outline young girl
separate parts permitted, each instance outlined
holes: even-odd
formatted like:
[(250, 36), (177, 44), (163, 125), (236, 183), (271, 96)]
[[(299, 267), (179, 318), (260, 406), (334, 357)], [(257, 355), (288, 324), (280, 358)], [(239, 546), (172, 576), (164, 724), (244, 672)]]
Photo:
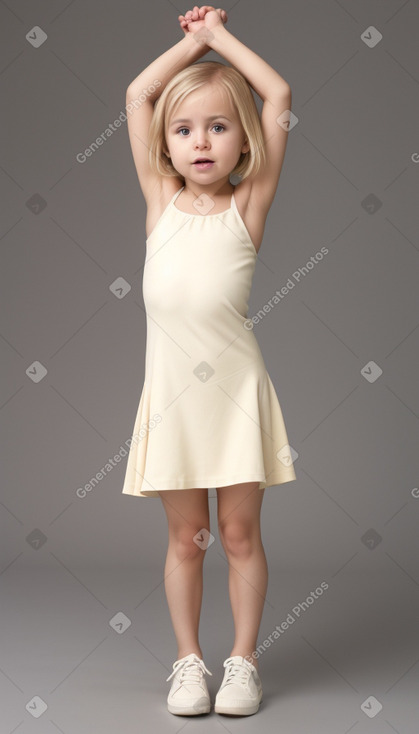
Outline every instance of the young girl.
[[(215, 701), (216, 713), (247, 715), (257, 713), (263, 695), (255, 651), (267, 586), (268, 570), (260, 531), (260, 514), (264, 488), (296, 479), (280, 405), (247, 315), (252, 278), (268, 212), (274, 198), (285, 153), (287, 133), (291, 96), (289, 84), (272, 68), (225, 29), (225, 10), (196, 6), (178, 19), (186, 36), (147, 67), (127, 88), (128, 129), (134, 161), (147, 207), (143, 293), (147, 317), (145, 378), (129, 453), (123, 493), (141, 497), (160, 496), (167, 516), (169, 540), (165, 571), (165, 589), (178, 648), (167, 705), (172, 714), (191, 715), (210, 712), (210, 700), (204, 673), (212, 675), (205, 665), (198, 638), (204, 556), (214, 539), (209, 532), (208, 488), (216, 487), (219, 535), (229, 563), (229, 591), (235, 627), (235, 639)], [(211, 61), (195, 63), (212, 48), (232, 65)], [(263, 100), (261, 121), (249, 84)], [(235, 187), (229, 180), (233, 174), (242, 179)]]

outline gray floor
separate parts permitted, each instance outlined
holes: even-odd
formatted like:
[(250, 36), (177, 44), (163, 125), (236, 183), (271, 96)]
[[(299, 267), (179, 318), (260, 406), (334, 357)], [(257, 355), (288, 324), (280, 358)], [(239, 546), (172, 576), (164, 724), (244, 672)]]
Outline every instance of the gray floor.
[[(386, 569), (371, 571), (357, 571), (358, 557), (333, 572), (282, 571), (269, 556), (269, 585), (258, 643), (262, 645), (270, 633), (285, 621), (295, 620), (270, 645), (266, 642), (258, 663), (265, 697), (255, 716), (232, 718), (211, 713), (200, 717), (179, 717), (168, 713), (165, 700), (171, 683), (166, 681), (177, 653), (162, 581), (162, 569), (134, 567), (123, 572), (110, 569), (67, 568), (50, 552), (48, 567), (20, 565), (20, 555), (1, 573), (2, 593), (1, 734), (40, 732), (44, 734), (108, 734), (152, 731), (179, 732), (186, 726), (188, 731), (228, 732), (253, 730), (256, 725), (261, 732), (279, 731), (284, 734), (391, 734), (417, 734), (419, 717), (418, 694), (418, 584), (413, 578), (390, 562)], [(217, 538), (204, 563), (204, 592), (200, 634), (205, 663), (214, 676), (206, 676), (212, 702), (223, 677), (223, 660), (230, 655), (233, 638), (233, 625), (228, 596), (227, 565)], [(329, 587), (315, 600), (311, 593), (324, 581)], [(308, 596), (312, 602), (305, 609), (303, 603)]]

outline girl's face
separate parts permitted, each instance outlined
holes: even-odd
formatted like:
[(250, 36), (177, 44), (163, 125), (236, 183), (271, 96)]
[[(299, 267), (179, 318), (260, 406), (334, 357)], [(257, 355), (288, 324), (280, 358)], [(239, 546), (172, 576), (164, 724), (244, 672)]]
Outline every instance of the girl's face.
[[(246, 153), (250, 148), (236, 111), (224, 91), (213, 84), (206, 87), (196, 90), (183, 101), (169, 121), (166, 131), (166, 139), (168, 147), (164, 152), (169, 156), (175, 169), (188, 181), (203, 185), (214, 183), (223, 178), (227, 179), (239, 160), (241, 153)], [(199, 168), (193, 162), (198, 158), (207, 158), (213, 161), (212, 165), (206, 168)]]

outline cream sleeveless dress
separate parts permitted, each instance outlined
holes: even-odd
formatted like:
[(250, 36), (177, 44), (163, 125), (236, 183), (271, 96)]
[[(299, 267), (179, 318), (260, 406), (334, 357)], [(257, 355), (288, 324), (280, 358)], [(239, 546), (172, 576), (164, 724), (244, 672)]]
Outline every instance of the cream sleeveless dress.
[(280, 404), (247, 315), (248, 301), (258, 252), (238, 211), (233, 192), (230, 208), (218, 214), (191, 214), (180, 211), (174, 204), (183, 187), (172, 198), (146, 241), (146, 256), (143, 274), (143, 295), (146, 311), (146, 347), (144, 383), (131, 439), (122, 493), (137, 496), (158, 496), (158, 491), (179, 489), (219, 487), (258, 480), (260, 489), (296, 479)]

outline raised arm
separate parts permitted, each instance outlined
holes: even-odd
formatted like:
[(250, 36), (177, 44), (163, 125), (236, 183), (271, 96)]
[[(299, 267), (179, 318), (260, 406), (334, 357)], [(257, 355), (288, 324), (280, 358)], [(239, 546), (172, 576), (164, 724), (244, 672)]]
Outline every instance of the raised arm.
[(197, 43), (191, 34), (186, 34), (183, 39), (167, 50), (142, 71), (129, 85), (126, 91), (126, 107), (128, 131), (133, 158), (142, 191), (147, 204), (155, 194), (161, 195), (161, 177), (157, 176), (150, 168), (148, 157), (148, 134), (154, 108), (154, 103), (163, 91), (170, 79), (177, 73), (196, 61), (210, 50), (207, 45)]
[(192, 34), (186, 33), (184, 38), (171, 47), (152, 62), (129, 84), (128, 88), (135, 97), (136, 92), (140, 93), (145, 85), (152, 85), (154, 80), (158, 79), (161, 83), (157, 91), (148, 97), (153, 103), (158, 98), (171, 78), (180, 71), (196, 61), (204, 55), (210, 50), (209, 46), (204, 43), (197, 43)]
[(236, 38), (222, 23), (218, 22), (215, 26), (210, 29), (206, 36), (206, 44), (222, 56), (230, 63), (239, 70), (260, 97), (265, 100), (273, 96), (289, 94), (290, 86), (281, 75), (257, 54)]
[(287, 114), (278, 120), (281, 114), (291, 109), (291, 88), (284, 78), (265, 61), (227, 30), (214, 13), (206, 15), (207, 25), (205, 39), (207, 45), (223, 57), (240, 72), (263, 101), (261, 121), (266, 153), (266, 165), (254, 176), (249, 176), (246, 180), (250, 188), (249, 203), (268, 212), (275, 195), (284, 158), (288, 136)]

